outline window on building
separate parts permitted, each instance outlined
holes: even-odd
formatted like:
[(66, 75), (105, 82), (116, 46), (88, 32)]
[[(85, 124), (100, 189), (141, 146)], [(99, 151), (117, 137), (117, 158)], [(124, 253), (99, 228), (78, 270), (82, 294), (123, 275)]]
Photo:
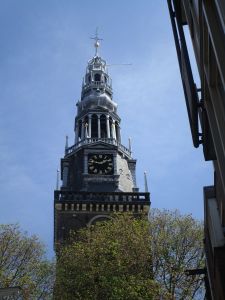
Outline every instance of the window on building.
[(98, 73), (97, 72), (94, 76), (94, 80), (97, 81), (101, 81), (101, 75)]

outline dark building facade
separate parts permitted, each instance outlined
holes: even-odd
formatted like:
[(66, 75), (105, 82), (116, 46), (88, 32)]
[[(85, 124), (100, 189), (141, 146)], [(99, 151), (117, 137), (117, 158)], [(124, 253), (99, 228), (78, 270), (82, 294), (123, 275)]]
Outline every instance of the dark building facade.
[[(202, 144), (205, 160), (213, 162), (214, 174), (214, 181), (211, 186), (204, 187), (203, 191), (204, 195), (204, 217), (205, 239), (206, 267), (206, 273), (209, 284), (207, 291), (207, 299), (211, 299), (220, 300), (225, 299), (225, 0), (168, 0), (168, 4), (182, 80), (194, 146), (197, 147)], [(194, 82), (185, 35), (184, 26), (188, 26), (191, 38), (201, 83), (198, 88)]]
[(98, 54), (99, 41), (96, 37), (95, 48), (96, 46), (96, 54), (88, 63), (82, 86), (81, 97), (77, 104), (77, 112), (74, 129), (75, 133), (75, 144), (69, 147), (67, 139), (65, 150), (65, 155), (61, 160), (61, 176), (62, 184), (61, 188), (57, 189), (54, 194), (54, 234), (55, 246), (65, 243), (69, 236), (71, 230), (77, 230), (85, 226), (93, 224), (97, 221), (108, 219), (113, 212), (125, 212), (130, 211), (137, 214), (143, 211), (147, 212), (150, 204), (149, 192), (140, 193), (136, 185), (136, 160), (132, 158), (131, 150), (122, 145), (121, 140), (120, 124), (121, 120), (117, 111), (117, 105), (113, 100), (112, 82), (109, 76), (106, 63)]

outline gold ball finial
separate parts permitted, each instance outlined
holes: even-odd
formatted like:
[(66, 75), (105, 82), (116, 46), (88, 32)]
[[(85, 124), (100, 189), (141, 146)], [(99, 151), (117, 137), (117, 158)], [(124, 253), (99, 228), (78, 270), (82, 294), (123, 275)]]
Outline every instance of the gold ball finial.
[(98, 37), (98, 26), (96, 29), (95, 37), (90, 38), (95, 40), (94, 46), (95, 48), (95, 56), (99, 55), (98, 54), (98, 49), (100, 46), (100, 42), (98, 41), (102, 40), (102, 39)]

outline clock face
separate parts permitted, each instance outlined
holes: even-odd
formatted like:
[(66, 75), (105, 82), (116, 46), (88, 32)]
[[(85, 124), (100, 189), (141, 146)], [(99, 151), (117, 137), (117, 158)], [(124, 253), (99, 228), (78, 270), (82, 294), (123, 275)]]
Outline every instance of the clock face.
[(104, 175), (112, 175), (114, 170), (113, 165), (113, 155), (111, 154), (89, 154), (88, 157), (88, 172), (89, 174)]

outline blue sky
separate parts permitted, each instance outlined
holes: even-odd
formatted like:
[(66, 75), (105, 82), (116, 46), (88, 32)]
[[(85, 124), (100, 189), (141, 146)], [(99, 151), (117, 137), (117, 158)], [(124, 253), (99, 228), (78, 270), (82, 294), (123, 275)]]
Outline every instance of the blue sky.
[(203, 207), (202, 186), (212, 184), (212, 164), (204, 161), (201, 147), (196, 150), (192, 143), (178, 65), (166, 1), (151, 1), (147, 0), (137, 1), (103, 1), (15, 0), (1, 0), (0, 5), (0, 34), (1, 38), (0, 57), (0, 98), (1, 102), (0, 117), (0, 177), (1, 199), (0, 223), (18, 223), (31, 234), (37, 234), (46, 245), (50, 256), (53, 254), (53, 193), (56, 183), (56, 171), (64, 152), (65, 136), (69, 134), (69, 142), (72, 146), (74, 139), (73, 127), (76, 112), (75, 105), (80, 96), (82, 79), (88, 61), (94, 54), (93, 41), (89, 38), (94, 35), (96, 26), (99, 26), (99, 34), (104, 40), (101, 45), (100, 54), (109, 64), (132, 63), (132, 66), (112, 66), (109, 71), (113, 81), (114, 100), (118, 103), (119, 114), (122, 119), (122, 139), (124, 146), (128, 145), (128, 137), (132, 138), (133, 157), (137, 159), (137, 179), (140, 190), (144, 189), (143, 171), (148, 172), (148, 183), (151, 194), (152, 207), (178, 209), (183, 213), (191, 213), (198, 219), (203, 219)]

